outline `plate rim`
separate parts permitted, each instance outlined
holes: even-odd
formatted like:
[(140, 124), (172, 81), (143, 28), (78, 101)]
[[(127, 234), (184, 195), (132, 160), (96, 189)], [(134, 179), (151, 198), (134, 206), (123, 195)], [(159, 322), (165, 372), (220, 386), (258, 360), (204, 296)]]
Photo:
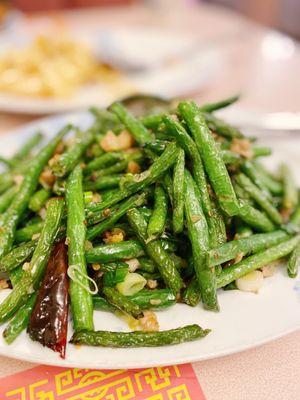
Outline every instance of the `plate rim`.
[[(67, 356), (64, 360), (60, 359), (57, 353), (57, 358), (58, 362), (47, 361), (47, 357), (42, 363), (38, 357), (31, 358), (24, 356), (8, 355), (2, 352), (0, 346), (0, 355), (8, 358), (27, 362), (35, 364), (40, 364), (65, 368), (76, 368), (99, 369), (113, 370), (120, 369), (126, 369), (130, 370), (160, 367), (172, 365), (179, 365), (188, 363), (192, 363), (222, 358), (231, 355), (246, 352), (244, 351), (255, 349), (300, 330), (300, 322), (297, 328), (290, 328), (281, 333), (264, 338), (254, 344), (242, 345), (238, 347), (232, 347), (226, 350), (217, 353), (219, 355), (212, 355), (203, 357), (199, 356), (190, 356), (185, 359), (181, 358), (177, 360), (172, 359), (171, 363), (167, 361), (163, 361), (152, 363), (145, 362), (147, 363), (140, 362), (138, 367), (131, 364), (121, 363), (117, 368), (106, 364), (101, 364), (101, 362), (95, 366), (96, 365), (89, 366), (85, 363), (83, 364), (78, 361), (71, 361), (69, 364)], [(177, 345), (167, 346), (176, 348)], [(146, 347), (145, 347), (145, 349), (151, 349)]]

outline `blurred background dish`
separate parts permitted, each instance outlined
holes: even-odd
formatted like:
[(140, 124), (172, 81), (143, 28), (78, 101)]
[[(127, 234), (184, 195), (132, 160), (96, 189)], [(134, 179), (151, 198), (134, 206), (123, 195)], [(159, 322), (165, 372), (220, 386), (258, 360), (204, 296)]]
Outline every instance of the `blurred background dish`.
[[(73, 0), (1, 1), (12, 13), (17, 11), (20, 15), (10, 24), (6, 24), (0, 35), (0, 52), (27, 47), (40, 35), (56, 39), (65, 37), (89, 47), (97, 62), (111, 64), (118, 73), (118, 78), (115, 82), (102, 79), (97, 85), (92, 81), (78, 87), (70, 97), (41, 97), (10, 95), (6, 92), (0, 93), (0, 110), (9, 113), (17, 113), (19, 122), (26, 122), (31, 116), (89, 107), (92, 103), (103, 107), (117, 98), (140, 91), (165, 96), (193, 97), (201, 102), (210, 101), (237, 93), (242, 94), (239, 108), (232, 107), (232, 115), (238, 115), (240, 110), (243, 115), (235, 120), (245, 122), (258, 113), (263, 115), (273, 112), (299, 112), (297, 97), (300, 87), (298, 76), (300, 61), (299, 42), (284, 33), (292, 33), (295, 38), (299, 37), (299, 32), (293, 22), (299, 13), (299, 7), (294, 0), (268, 0), (268, 7), (264, 2), (243, 0), (177, 0), (175, 5), (171, 0), (93, 0), (87, 1)], [(5, 119), (11, 119), (6, 113)], [(262, 24), (272, 28), (265, 28)]]
[(105, 83), (109, 82), (111, 83), (120, 84), (120, 77), (117, 71), (97, 59), (90, 48), (81, 42), (73, 40), (67, 37), (54, 38), (49, 36), (37, 36), (32, 43), (20, 48), (4, 51), (0, 60), (0, 91), (8, 94), (33, 97), (52, 98), (69, 98), (77, 92), (79, 88), (89, 84)]
[(138, 27), (133, 28), (93, 30), (83, 29), (62, 31), (60, 37), (49, 34), (42, 36), (29, 32), (22, 36), (13, 31), (0, 37), (0, 109), (3, 111), (34, 114), (44, 114), (88, 107), (94, 104), (106, 106), (116, 99), (133, 93), (144, 92), (168, 97), (179, 96), (208, 84), (215, 75), (224, 62), (221, 52), (214, 46), (200, 41), (187, 34), (177, 35), (167, 30)]

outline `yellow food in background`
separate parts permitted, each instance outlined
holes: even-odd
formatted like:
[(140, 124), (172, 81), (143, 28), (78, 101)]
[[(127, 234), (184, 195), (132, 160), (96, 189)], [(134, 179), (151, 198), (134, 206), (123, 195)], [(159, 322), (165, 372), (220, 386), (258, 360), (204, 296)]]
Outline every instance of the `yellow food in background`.
[(0, 58), (0, 91), (23, 95), (49, 97), (66, 97), (70, 96), (83, 85), (94, 83), (92, 82), (115, 81), (119, 77), (116, 71), (98, 61), (87, 46), (81, 43), (66, 38), (58, 39), (42, 36), (37, 38), (29, 47), (23, 49), (13, 50), (6, 53)]

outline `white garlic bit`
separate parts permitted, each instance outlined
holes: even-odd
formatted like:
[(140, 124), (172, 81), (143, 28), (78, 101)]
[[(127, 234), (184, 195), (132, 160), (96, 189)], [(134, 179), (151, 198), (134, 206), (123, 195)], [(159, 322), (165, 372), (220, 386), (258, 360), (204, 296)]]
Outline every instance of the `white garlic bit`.
[(270, 277), (274, 275), (277, 269), (278, 263), (271, 263), (262, 267), (262, 271), (264, 278)]
[(38, 213), (39, 215), (42, 219), (43, 220), (45, 220), (46, 216), (46, 209), (44, 206)]
[(263, 273), (260, 271), (252, 271), (246, 275), (236, 280), (236, 284), (239, 290), (243, 291), (248, 292), (258, 293), (259, 289), (262, 287), (263, 283), (263, 278), (264, 280)]
[(158, 284), (157, 280), (148, 279), (147, 282), (147, 287), (150, 289), (155, 289), (158, 285)]
[(127, 263), (129, 267), (129, 272), (135, 272), (140, 266), (139, 260), (135, 258), (131, 259), (127, 259), (126, 261), (126, 265)]
[(22, 267), (23, 271), (29, 271), (30, 269), (30, 263), (29, 262), (25, 262)]
[(0, 290), (6, 289), (9, 288), (9, 285), (6, 279), (0, 279)]
[(144, 315), (143, 318), (139, 319), (141, 329), (146, 332), (157, 331), (159, 331), (159, 324), (155, 313), (147, 310), (148, 311), (144, 311)]

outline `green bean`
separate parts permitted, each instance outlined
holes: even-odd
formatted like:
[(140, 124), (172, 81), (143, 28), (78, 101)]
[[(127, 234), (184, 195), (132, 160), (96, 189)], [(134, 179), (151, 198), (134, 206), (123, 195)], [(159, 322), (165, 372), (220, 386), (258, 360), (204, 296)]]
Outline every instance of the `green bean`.
[(267, 214), (274, 223), (278, 224), (282, 224), (282, 218), (280, 214), (277, 210), (271, 203), (265, 193), (260, 190), (248, 177), (241, 173), (236, 176), (237, 181), (248, 193), (253, 199)]
[(253, 146), (252, 148), (253, 156), (257, 158), (257, 157), (268, 156), (272, 154), (272, 150), (268, 147), (261, 147)]
[(162, 184), (164, 188), (167, 193), (171, 204), (173, 205), (173, 200), (174, 202), (173, 195), (174, 197), (173, 188), (173, 184), (171, 175), (168, 171), (164, 176), (162, 182)]
[[(110, 208), (107, 208), (107, 209), (94, 212), (90, 212), (87, 218), (88, 224), (89, 226), (94, 225), (103, 221), (113, 214), (119, 210), (119, 207), (120, 203), (114, 205)], [(101, 197), (101, 201), (105, 201), (106, 196), (105, 194), (105, 198)], [(90, 205), (91, 204), (86, 204), (87, 209)], [(114, 194), (109, 194), (109, 196), (113, 195)]]
[(165, 238), (160, 238), (160, 243), (164, 251), (165, 251), (171, 254), (170, 255), (178, 250), (178, 245), (179, 247), (182, 243), (179, 242), (181, 241), (175, 238), (163, 239)]
[(83, 344), (92, 346), (111, 347), (152, 347), (178, 344), (184, 342), (196, 340), (204, 337), (211, 331), (207, 329), (204, 330), (197, 325), (189, 325), (184, 327), (165, 331), (155, 332), (146, 332), (138, 331), (123, 333), (119, 332), (97, 331), (84, 331), (75, 333), (71, 341), (73, 344)]
[[(238, 290), (238, 288), (235, 281), (232, 282), (227, 285), (221, 288), (225, 291)], [(221, 269), (222, 271), (222, 268)]]
[(144, 157), (143, 153), (139, 150), (134, 150), (134, 151), (124, 154), (124, 155), (123, 159), (110, 166), (107, 167), (96, 171), (92, 174), (92, 179), (96, 179), (103, 176), (109, 176), (124, 171), (128, 168), (130, 162), (133, 161), (140, 164)]
[(194, 181), (187, 170), (185, 173), (185, 214), (188, 233), (192, 248), (194, 266), (197, 278), (203, 304), (206, 309), (215, 310), (219, 309), (216, 291), (215, 277), (207, 262), (207, 254), (209, 247), (209, 236), (207, 223), (200, 204), (199, 193)]
[(37, 245), (33, 254), (32, 258), (30, 262), (30, 275), (31, 273), (34, 288), (38, 287), (38, 286), (51, 253), (52, 247), (55, 241), (59, 236), (59, 232), (61, 228), (62, 223), (63, 215), (65, 211), (65, 204), (63, 198), (51, 198), (48, 203), (44, 225), (37, 241)]
[(136, 258), (144, 255), (144, 250), (140, 243), (136, 240), (129, 240), (124, 242), (102, 245), (98, 246), (86, 251), (86, 259), (88, 263), (96, 263), (118, 261), (118, 260)]
[(152, 214), (152, 210), (150, 208), (146, 206), (141, 206), (143, 207), (139, 207), (139, 210), (145, 219), (147, 223), (148, 224), (150, 220)]
[(160, 309), (169, 307), (176, 303), (176, 298), (170, 289), (160, 289), (150, 290), (144, 289), (133, 295), (128, 297), (133, 303), (137, 304), (140, 308), (144, 310), (153, 309)]
[(300, 205), (299, 203), (296, 209), (291, 218), (290, 222), (296, 225), (300, 225)]
[(144, 193), (134, 195), (118, 205), (118, 208), (113, 211), (109, 216), (109, 217), (102, 221), (98, 224), (88, 228), (87, 233), (87, 239), (92, 240), (96, 237), (101, 235), (102, 233), (111, 228), (114, 227), (115, 223), (131, 208), (141, 206), (145, 201), (147, 197), (148, 193), (144, 191)]
[(244, 137), (240, 130), (215, 117), (215, 116), (210, 113), (204, 112), (203, 115), (205, 119), (206, 124), (208, 125), (209, 129), (221, 136), (223, 136), (230, 139), (235, 138), (240, 138)]
[(89, 204), (89, 203), (93, 202), (94, 198), (94, 195), (92, 191), (85, 191), (83, 194), (84, 198), (84, 202), (85, 204)]
[(227, 165), (227, 164), (234, 165), (238, 164), (242, 162), (242, 159), (240, 155), (229, 150), (222, 150), (221, 153), (222, 158), (223, 162)]
[(68, 260), (69, 266), (76, 266), (78, 270), (76, 274), (76, 281), (71, 279), (69, 288), (73, 322), (75, 331), (85, 329), (93, 329), (93, 310), (92, 297), (86, 288), (89, 284), (87, 277), (87, 272), (85, 256), (85, 243), (86, 233), (85, 216), (83, 195), (82, 182), (82, 169), (78, 164), (68, 177), (66, 189), (67, 217), (67, 230), (68, 252)]
[(44, 225), (44, 222), (39, 222), (34, 224), (26, 226), (16, 231), (15, 236), (15, 243), (19, 244), (20, 243), (30, 241), (34, 235), (40, 234)]
[(159, 114), (148, 115), (140, 117), (139, 121), (147, 128), (152, 130), (155, 131), (157, 130), (163, 119), (166, 114), (164, 113), (157, 113)]
[(130, 173), (124, 173), (120, 181), (119, 188), (119, 189), (123, 190), (126, 189), (127, 186), (131, 185), (134, 181), (134, 174)]
[(0, 156), (0, 163), (4, 164), (5, 165), (10, 169), (14, 168), (15, 164), (10, 160), (2, 156)]
[(23, 276), (23, 270), (22, 265), (19, 265), (19, 266), (9, 272), (9, 276), (11, 283), (13, 287), (13, 289), (20, 280)]
[(190, 306), (194, 307), (198, 305), (201, 299), (201, 294), (200, 294), (198, 281), (196, 276), (194, 276), (190, 282), (188, 284), (185, 290), (184, 290), (182, 298), (183, 302)]
[(154, 207), (152, 215), (151, 215), (147, 230), (148, 238), (154, 239), (161, 236), (164, 232), (166, 224), (168, 207), (167, 196), (162, 186), (157, 185), (154, 192)]
[(233, 183), (234, 189), (238, 198), (243, 200), (247, 202), (248, 204), (253, 205), (254, 205), (254, 203), (247, 191), (242, 187), (235, 181), (233, 181)]
[(118, 174), (126, 170), (128, 166), (128, 159), (124, 159), (120, 161), (111, 166), (107, 167), (103, 169), (98, 170), (93, 173), (92, 179), (95, 180), (96, 180), (101, 177), (115, 175), (113, 174)]
[(283, 210), (289, 214), (289, 215), (293, 213), (297, 205), (299, 200), (298, 191), (292, 172), (288, 166), (284, 164), (282, 164), (280, 169), (283, 183), (283, 191), (282, 206)]
[(211, 198), (211, 213), (209, 217), (207, 219), (208, 228), (209, 232), (209, 237), (210, 247), (215, 247), (222, 244), (226, 242), (227, 239), (226, 228), (223, 216), (220, 209), (218, 205), (214, 200), (215, 199)]
[[(151, 290), (143, 289), (134, 295), (126, 297), (129, 299), (143, 310), (158, 310), (170, 307), (176, 303), (176, 299), (173, 293), (168, 289), (159, 289)], [(94, 309), (113, 312), (117, 309), (113, 305), (109, 303), (106, 299), (97, 295), (93, 297)]]
[(141, 270), (140, 269), (139, 274), (142, 275), (148, 282), (148, 280), (155, 281), (160, 281), (162, 280), (162, 276), (161, 275), (158, 271), (153, 273), (148, 272)]
[(174, 196), (173, 207), (173, 233), (177, 234), (182, 232), (184, 227), (184, 179), (185, 159), (185, 155), (184, 150), (181, 149), (177, 160), (174, 166), (173, 179), (173, 192)]
[(239, 239), (248, 237), (252, 235), (253, 235), (253, 231), (251, 227), (243, 223), (243, 221), (236, 219), (235, 227), (236, 231), (235, 236), (234, 234), (234, 239)]
[(36, 248), (37, 242), (38, 241), (34, 240), (21, 245), (12, 249), (11, 251), (1, 258), (0, 263), (0, 271), (3, 272), (7, 272), (12, 270), (16, 268), (20, 265), (22, 264), (30, 258)]
[(127, 296), (122, 295), (119, 291), (114, 288), (108, 287), (103, 288), (103, 293), (110, 303), (120, 310), (134, 317), (135, 318), (141, 318), (143, 315), (142, 309), (136, 304), (131, 301)]
[(239, 217), (250, 226), (253, 228), (262, 232), (271, 232), (275, 230), (275, 227), (273, 223), (266, 215), (266, 214), (260, 211), (253, 207), (246, 201), (241, 200), (240, 203), (239, 213)]
[(0, 194), (1, 194), (8, 190), (14, 184), (13, 175), (11, 172), (6, 172), (0, 175)]
[(107, 131), (111, 130), (115, 130), (116, 126), (119, 125), (119, 120), (117, 116), (111, 112), (110, 112), (105, 109), (99, 109), (95, 107), (90, 108), (90, 110), (93, 114), (95, 117), (98, 124), (94, 124), (101, 132), (105, 134)]
[[(128, 264), (122, 262), (118, 262), (118, 265), (115, 264), (115, 268), (111, 271), (106, 271), (103, 276), (103, 280), (102, 280), (101, 284), (103, 288), (108, 287), (112, 288), (119, 284), (124, 282), (128, 276), (132, 276), (128, 273), (129, 268)], [(123, 293), (119, 290), (120, 293), (125, 294)], [(136, 273), (133, 277), (137, 275)], [(101, 269), (103, 269), (102, 266)], [(122, 290), (122, 285), (121, 288)]]
[(117, 309), (104, 298), (99, 296), (100, 295), (95, 295), (92, 297), (94, 310), (105, 311), (111, 312), (115, 312), (116, 310)]
[[(85, 154), (85, 156), (87, 159), (88, 160), (99, 157), (105, 153), (100, 144), (104, 136), (103, 134), (96, 133), (96, 142), (91, 145), (87, 150)], [(94, 129), (96, 129), (95, 127), (94, 125)]]
[(71, 147), (65, 152), (57, 156), (52, 160), (50, 165), (55, 175), (60, 178), (64, 177), (71, 172), (78, 163), (86, 150), (93, 142), (95, 139), (95, 133), (91, 130), (84, 132), (77, 132), (75, 144)]
[(255, 161), (254, 160), (254, 164), (257, 171), (260, 175), (260, 179), (263, 183), (265, 187), (267, 187), (270, 192), (274, 195), (281, 195), (283, 191), (283, 188), (281, 182), (280, 182), (273, 177), (263, 166), (263, 165)]
[(166, 147), (168, 143), (167, 141), (163, 140), (154, 140), (156, 141), (149, 142), (144, 145), (144, 148), (148, 150), (150, 150), (158, 156), (162, 154)]
[(29, 206), (28, 204), (29, 209), (35, 212), (36, 212), (40, 211), (42, 207), (46, 204), (47, 200), (50, 198), (51, 194), (52, 193), (48, 190), (43, 188), (34, 193), (29, 202)]
[(283, 187), (281, 183), (273, 179), (269, 176), (260, 173), (260, 177), (265, 187), (267, 187), (270, 192), (275, 196), (281, 196), (283, 192)]
[(13, 186), (9, 188), (0, 196), (0, 213), (1, 213), (5, 212), (7, 208), (8, 208), (15, 196), (18, 190), (19, 189), (15, 186)]
[(174, 252), (170, 252), (170, 256), (174, 262), (175, 266), (178, 271), (180, 271), (184, 268), (186, 268), (186, 264), (184, 260), (180, 257), (175, 254)]
[(298, 269), (300, 261), (300, 245), (298, 244), (292, 252), (288, 260), (287, 267), (287, 272), (290, 278), (296, 278), (298, 273)]
[(151, 134), (143, 124), (131, 114), (127, 111), (125, 107), (120, 103), (114, 103), (110, 106), (110, 110), (117, 115), (119, 119), (133, 136), (137, 143), (141, 145), (145, 144), (145, 143), (154, 140)]
[(175, 294), (179, 293), (180, 290), (183, 285), (183, 282), (177, 270), (174, 262), (167, 252), (163, 248), (160, 240), (155, 240), (148, 242), (147, 233), (147, 225), (146, 221), (143, 216), (138, 209), (132, 209), (127, 212), (127, 217), (129, 222), (136, 234), (139, 239), (143, 244), (148, 255), (157, 265), (157, 267), (167, 287), (169, 287), (173, 292)]
[(28, 157), (32, 151), (33, 148), (40, 144), (41, 140), (43, 139), (43, 135), (39, 132), (37, 132), (26, 141), (20, 148), (11, 159), (10, 161), (14, 163), (15, 165), (19, 163)]
[(140, 174), (134, 176), (134, 181), (126, 186), (123, 190), (118, 191), (115, 195), (104, 201), (98, 204), (94, 205), (89, 208), (89, 211), (98, 211), (106, 209), (137, 192), (144, 189), (158, 180), (174, 163), (178, 155), (178, 149), (175, 143), (170, 143), (162, 155), (151, 165), (149, 169), (145, 171)]
[(201, 106), (199, 108), (202, 112), (206, 112), (210, 113), (227, 107), (238, 101), (240, 96), (239, 95), (235, 95), (235, 96), (230, 97), (218, 102), (214, 103), (208, 103)]
[(7, 344), (11, 344), (21, 333), (21, 332), (27, 328), (30, 316), (34, 306), (36, 300), (37, 294), (33, 293), (29, 298), (25, 304), (18, 310), (7, 326), (3, 332), (3, 338)]
[(217, 278), (217, 284), (218, 288), (223, 287), (241, 277), (253, 271), (279, 259), (286, 256), (292, 252), (298, 244), (300, 240), (300, 236), (298, 235), (290, 239), (268, 249), (259, 253), (253, 255), (243, 260), (238, 263), (225, 268)]
[(289, 235), (285, 232), (281, 230), (278, 230), (271, 233), (266, 233), (256, 234), (228, 242), (216, 248), (209, 250), (208, 255), (208, 261), (210, 266), (213, 266), (221, 264), (233, 259), (241, 254), (246, 255), (259, 252), (276, 245), (288, 239)]
[(170, 117), (165, 117), (163, 121), (167, 129), (168, 134), (176, 138), (179, 144), (184, 150), (192, 162), (192, 171), (193, 177), (201, 193), (201, 197), (202, 207), (206, 215), (209, 215), (211, 212), (211, 207), (208, 189), (205, 175), (203, 167), (201, 158), (195, 143), (186, 131), (182, 125)]
[(145, 272), (152, 273), (156, 272), (157, 270), (157, 268), (155, 264), (152, 259), (150, 259), (146, 257), (141, 257), (137, 260), (139, 261), (139, 266), (138, 270), (140, 271), (141, 270)]
[(0, 233), (0, 257), (9, 251), (13, 243), (16, 228), (24, 213), (27, 207), (31, 197), (37, 187), (40, 174), (53, 153), (58, 144), (65, 134), (70, 130), (70, 126), (66, 126), (44, 148), (40, 150), (38, 154), (31, 161), (22, 183), (17, 193), (8, 209), (6, 211), (4, 218), (3, 228)]
[(264, 184), (261, 178), (259, 173), (255, 167), (254, 164), (249, 161), (245, 161), (241, 166), (241, 169), (247, 177), (251, 179), (251, 180), (265, 195), (269, 200), (273, 200), (271, 194), (268, 189)]
[(126, 262), (122, 261), (114, 261), (116, 262), (101, 263), (100, 268), (101, 273), (104, 272), (114, 272), (119, 268), (124, 268), (126, 267), (128, 273), (128, 270), (129, 266)]
[(11, 292), (0, 305), (0, 323), (9, 319), (20, 307), (26, 303), (32, 290), (37, 288), (43, 275), (47, 263), (50, 256), (52, 246), (56, 237), (60, 226), (64, 208), (64, 201), (59, 198), (52, 198), (48, 203), (47, 213), (44, 226), (31, 260), (28, 270), (23, 271), (22, 278), (19, 282), (18, 281)]
[[(234, 152), (227, 149), (221, 151), (222, 158), (225, 164), (231, 164), (235, 165), (241, 163), (243, 159), (240, 155)], [(150, 142), (148, 143), (144, 146), (146, 150), (149, 150), (155, 153), (155, 155), (161, 155), (165, 148), (168, 142), (164, 140), (155, 140), (157, 141)], [(167, 124), (162, 124), (161, 123), (160, 128), (161, 131), (165, 131), (166, 129)], [(183, 140), (189, 140), (190, 143), (190, 138), (178, 138), (179, 143)], [(186, 145), (182, 144), (181, 145), (182, 147), (186, 147)], [(166, 120), (167, 119), (171, 117), (165, 116)], [(173, 125), (174, 121), (174, 120), (171, 118)], [(175, 134), (173, 133), (173, 136), (177, 135)], [(179, 133), (176, 134), (179, 135)]]
[(90, 190), (94, 191), (107, 189), (116, 188), (119, 186), (122, 175), (113, 175), (111, 176), (103, 176), (99, 177), (92, 181), (85, 181), (83, 182), (84, 190)]
[(24, 174), (28, 168), (28, 163), (29, 165), (30, 160), (23, 161), (21, 160), (14, 160), (13, 158), (7, 161), (7, 162), (11, 164), (10, 170), (0, 174), (0, 193), (2, 193), (12, 186), (14, 184), (16, 176), (20, 176), (24, 175)]
[(124, 158), (124, 153), (120, 152), (108, 152), (110, 153), (105, 153), (96, 158), (95, 158), (87, 164), (83, 171), (84, 175), (87, 175), (96, 170), (98, 170), (104, 167), (110, 166), (114, 164), (119, 161), (123, 160)]
[(199, 113), (198, 109), (194, 103), (185, 102), (181, 102), (178, 107), (181, 114), (188, 125), (194, 138), (199, 152), (203, 160), (205, 169), (209, 177), (212, 186), (218, 199), (220, 205), (224, 212), (231, 216), (238, 214), (238, 203), (229, 175), (224, 163), (219, 149), (211, 133), (206, 124), (203, 116)]

